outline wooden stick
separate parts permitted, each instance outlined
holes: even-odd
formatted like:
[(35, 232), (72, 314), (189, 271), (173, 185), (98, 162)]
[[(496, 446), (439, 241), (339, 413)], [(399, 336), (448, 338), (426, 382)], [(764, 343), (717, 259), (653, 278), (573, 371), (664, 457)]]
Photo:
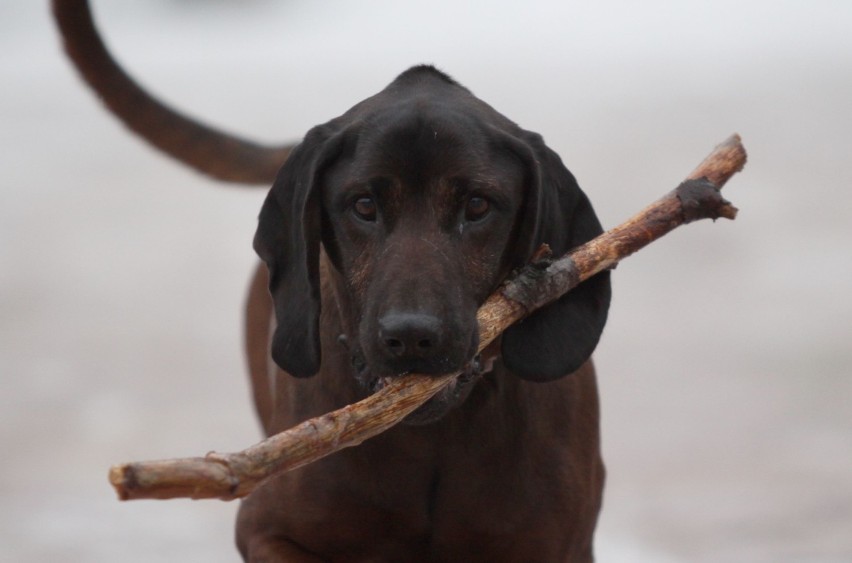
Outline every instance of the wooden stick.
[[(307, 421), (236, 453), (210, 453), (203, 457), (129, 463), (110, 468), (109, 479), (122, 500), (149, 498), (166, 499), (179, 497), (232, 499), (246, 496), (265, 479), (314, 461), (343, 448), (355, 446), (393, 426), (457, 377), (458, 373), (437, 376), (414, 374), (397, 378), (376, 393), (359, 402)], [(746, 154), (738, 135), (733, 135), (717, 147), (687, 178), (680, 186), (624, 223), (554, 261), (549, 260), (546, 247), (537, 253), (533, 261), (500, 287), (478, 310), (480, 352), (504, 330), (536, 309), (556, 299), (586, 279), (606, 269), (682, 224), (703, 218), (735, 218), (737, 210), (721, 197), (718, 190), (745, 165)]]

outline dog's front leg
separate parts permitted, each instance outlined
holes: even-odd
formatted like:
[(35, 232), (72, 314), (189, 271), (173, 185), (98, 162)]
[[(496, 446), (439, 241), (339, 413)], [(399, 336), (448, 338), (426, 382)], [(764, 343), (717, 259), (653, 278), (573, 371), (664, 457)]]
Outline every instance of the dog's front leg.
[(258, 534), (249, 539), (245, 546), (241, 546), (243, 558), (249, 563), (324, 563), (322, 558), (306, 551), (286, 538), (272, 537)]

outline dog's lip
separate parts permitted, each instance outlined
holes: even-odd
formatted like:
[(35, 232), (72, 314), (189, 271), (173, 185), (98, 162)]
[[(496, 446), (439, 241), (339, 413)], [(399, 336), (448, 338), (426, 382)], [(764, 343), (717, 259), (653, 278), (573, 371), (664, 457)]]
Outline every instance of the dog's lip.
[[(431, 397), (408, 414), (401, 422), (405, 424), (418, 426), (431, 423), (440, 419), (466, 399), (469, 393), (482, 374), (481, 364), (479, 354), (474, 359), (466, 363), (459, 375), (453, 378), (442, 388)], [(386, 388), (393, 382), (410, 372), (387, 376), (376, 376), (371, 374), (368, 366), (363, 363), (363, 370), (358, 373), (357, 377), (368, 394), (372, 395)]]
[[(460, 371), (459, 375), (451, 379), (447, 385), (432, 398), (434, 399), (441, 395), (449, 398), (453, 395), (455, 391), (468, 384), (479, 376), (481, 368), (481, 358), (478, 354), (470, 361), (465, 364), (464, 368)], [(368, 385), (372, 394), (383, 389), (397, 379), (412, 372), (404, 372), (400, 374), (388, 376), (378, 376), (371, 378)]]

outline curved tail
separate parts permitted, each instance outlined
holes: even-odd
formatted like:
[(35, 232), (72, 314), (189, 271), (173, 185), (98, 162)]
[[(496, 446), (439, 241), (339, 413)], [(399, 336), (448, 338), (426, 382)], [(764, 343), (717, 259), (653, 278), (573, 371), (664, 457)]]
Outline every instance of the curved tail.
[(271, 185), (280, 167), (286, 159), (293, 145), (268, 147), (244, 140), (203, 124), (172, 109), (146, 92), (113, 59), (98, 33), (87, 0), (52, 0), (53, 13), (63, 38), (65, 49), (77, 69), (110, 110), (134, 132), (168, 155), (209, 176), (227, 182)]

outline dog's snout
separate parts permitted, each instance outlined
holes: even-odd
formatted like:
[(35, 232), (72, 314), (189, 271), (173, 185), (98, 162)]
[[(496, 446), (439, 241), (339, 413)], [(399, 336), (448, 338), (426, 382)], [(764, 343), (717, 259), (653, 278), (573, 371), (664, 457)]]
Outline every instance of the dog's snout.
[(440, 320), (433, 315), (421, 313), (392, 312), (382, 316), (379, 320), (379, 340), (387, 354), (396, 358), (408, 358), (425, 359), (435, 354), (440, 346), (442, 325)]

